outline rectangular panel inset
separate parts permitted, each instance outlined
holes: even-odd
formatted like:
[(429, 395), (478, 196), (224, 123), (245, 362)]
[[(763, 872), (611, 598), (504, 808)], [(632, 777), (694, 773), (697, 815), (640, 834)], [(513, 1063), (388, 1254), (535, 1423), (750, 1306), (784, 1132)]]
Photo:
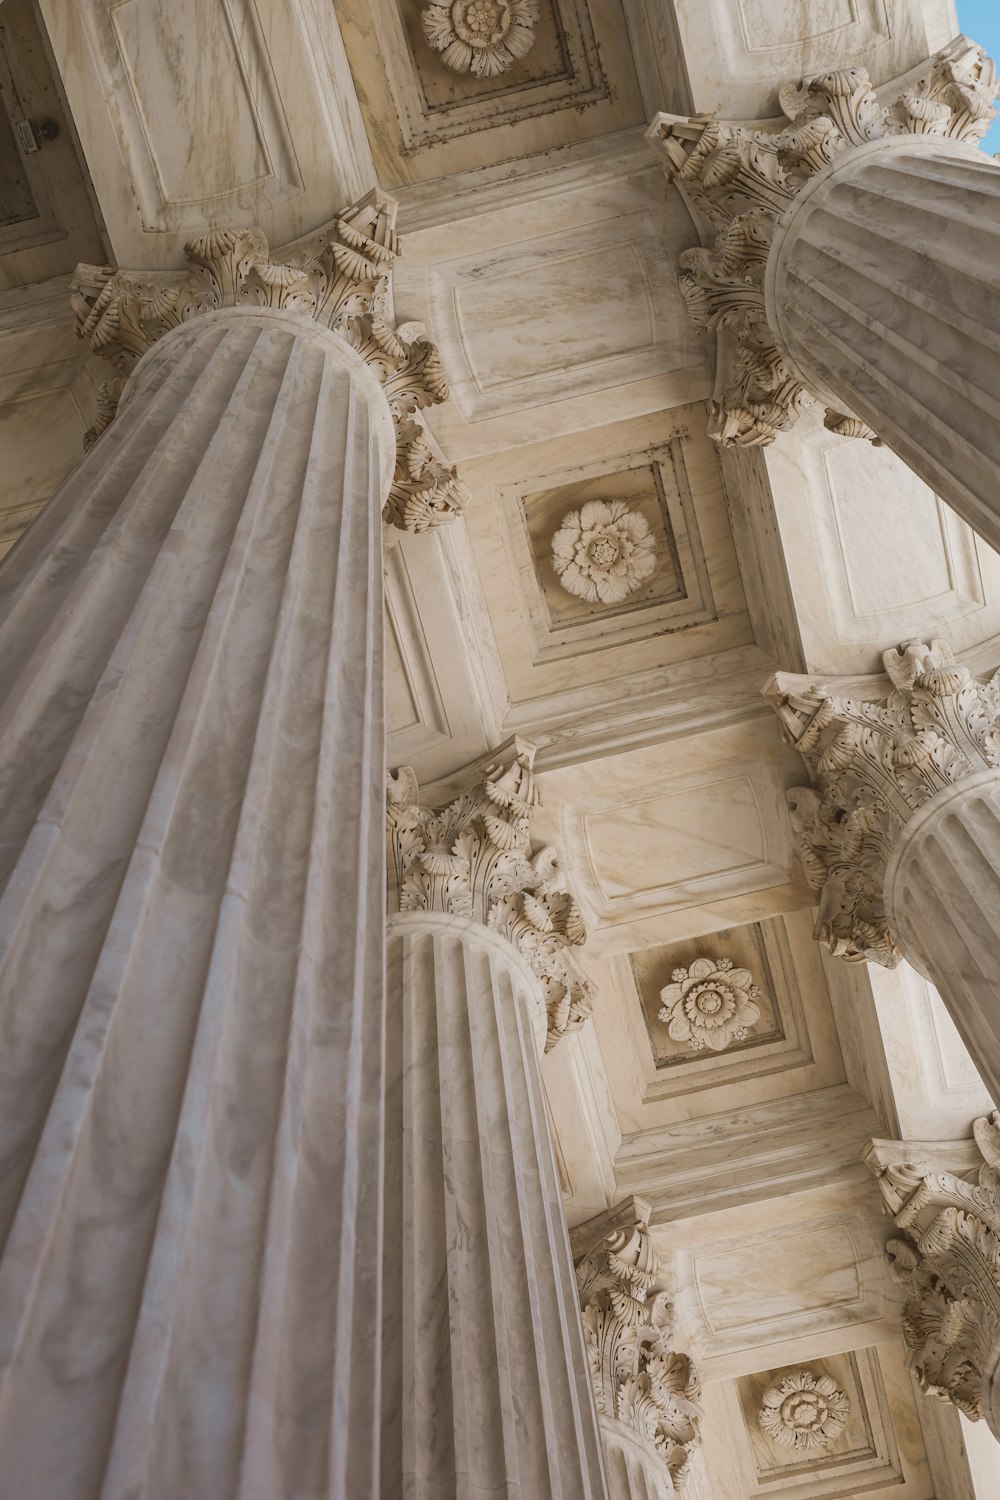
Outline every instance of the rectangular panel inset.
[[(743, 774), (585, 815), (584, 830), (592, 871), (605, 901), (732, 874), (764, 865), (767, 860), (766, 838), (757, 796), (749, 775)], [(637, 871), (645, 878), (637, 884)]]
[(13, 507), (48, 501), (69, 472), (80, 463), (83, 434), (87, 425), (75, 395), (68, 384), (28, 393), (0, 403), (0, 451), (4, 456), (3, 491), (6, 505)]
[[(829, 446), (823, 455), (831, 492), (839, 541), (846, 571), (851, 606), (856, 619), (926, 603), (952, 592), (956, 585), (949, 537), (941, 504), (930, 488), (889, 450), (851, 440)], [(893, 562), (900, 552), (899, 538), (919, 536), (922, 545), (906, 547), (904, 568)]]
[(233, 16), (226, 0), (209, 7), (201, 0), (172, 0), (168, 6), (153, 0), (122, 0), (109, 12), (163, 203), (179, 204), (228, 195), (273, 175), (244, 57), (237, 42)]
[[(655, 308), (645, 262), (634, 240), (547, 259), (537, 258), (527, 276), (521, 267), (495, 276), (472, 277), (454, 289), (456, 315), (468, 365), (478, 390), (482, 393), (555, 372), (571, 371), (654, 347), (656, 340)], [(580, 318), (580, 307), (600, 309)]]
[(792, 3), (778, 3), (774, 0), (738, 0), (747, 54), (755, 54), (788, 47), (826, 37), (858, 23), (856, 0), (796, 0)]
[(822, 1230), (801, 1229), (786, 1233), (750, 1237), (735, 1264), (731, 1243), (717, 1253), (710, 1251), (697, 1254), (694, 1264), (695, 1286), (700, 1307), (710, 1334), (716, 1336), (823, 1309), (859, 1302), (865, 1293), (855, 1238), (845, 1226), (826, 1225)]

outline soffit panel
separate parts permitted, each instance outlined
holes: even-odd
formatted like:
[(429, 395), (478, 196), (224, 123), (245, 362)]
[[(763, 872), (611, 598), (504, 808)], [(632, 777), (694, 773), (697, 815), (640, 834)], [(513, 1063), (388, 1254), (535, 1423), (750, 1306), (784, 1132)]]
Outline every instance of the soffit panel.
[[(775, 1366), (711, 1385), (706, 1391), (703, 1444), (715, 1495), (723, 1500), (846, 1500), (855, 1496), (871, 1500), (932, 1500), (934, 1493), (913, 1387), (906, 1371), (901, 1341), (887, 1342)], [(829, 1382), (848, 1403), (842, 1428), (818, 1446), (806, 1447), (778, 1443), (762, 1428), (760, 1413), (765, 1393), (779, 1388), (783, 1380), (804, 1377)]]
[(421, 25), (424, 0), (335, 0), (380, 180), (385, 187), (440, 177), (536, 153), (643, 123), (646, 119), (623, 11), (618, 0), (538, 0), (533, 44), (524, 56), (496, 76), (477, 76), (471, 69), (450, 69), (429, 42)]

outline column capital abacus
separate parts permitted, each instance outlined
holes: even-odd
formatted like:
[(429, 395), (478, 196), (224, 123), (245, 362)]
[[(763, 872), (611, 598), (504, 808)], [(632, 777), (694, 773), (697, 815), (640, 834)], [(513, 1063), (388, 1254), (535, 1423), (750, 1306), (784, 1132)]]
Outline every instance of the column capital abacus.
[(542, 983), (548, 1020), (545, 1050), (549, 1051), (561, 1037), (583, 1025), (593, 1010), (594, 986), (582, 970), (575, 952), (586, 940), (585, 924), (575, 898), (566, 890), (556, 850), (548, 846), (532, 852), (531, 821), (539, 800), (533, 773), (535, 746), (516, 736), (470, 769), (469, 790), (438, 810), (420, 803), (417, 779), (408, 766), (389, 776), (387, 818), (389, 911), (439, 912), (472, 918), (508, 940), (527, 961)]
[(1000, 1354), (1000, 1115), (975, 1121), (972, 1141), (937, 1143), (876, 1140), (869, 1143), (863, 1159), (877, 1179), (883, 1205), (903, 1237), (889, 1240), (885, 1253), (906, 1295), (901, 1322), (911, 1368), (925, 1392), (954, 1404), (971, 1420), (985, 1419), (996, 1434), (998, 1414), (993, 1391)]
[[(711, 245), (682, 252), (679, 282), (692, 321), (699, 330), (722, 334), (711, 431), (725, 445), (766, 445), (795, 424), (803, 410), (825, 394), (808, 388), (784, 351), (765, 294), (766, 273), (780, 222), (811, 182), (846, 153), (871, 143), (918, 136), (977, 146), (996, 114), (997, 70), (981, 48), (961, 36), (915, 71), (875, 91), (864, 67), (843, 68), (784, 87), (778, 97), (785, 119), (773, 125), (658, 114), (648, 132), (669, 176), (710, 227)], [(828, 407), (824, 424), (834, 432), (878, 440), (868, 425), (855, 415)]]
[(798, 749), (810, 773), (813, 786), (790, 788), (787, 795), (800, 859), (819, 906), (816, 936), (836, 956), (894, 967), (902, 956), (886, 916), (885, 889), (887, 867), (900, 837), (913, 816), (938, 795), (979, 774), (1000, 768), (1000, 672), (984, 683), (959, 664), (945, 641), (911, 642), (882, 654), (890, 691), (879, 698), (852, 696), (857, 680), (847, 679), (841, 693), (836, 680), (780, 673), (764, 688), (790, 742)]
[(623, 1425), (637, 1435), (656, 1465), (669, 1474), (670, 1492), (683, 1486), (692, 1452), (700, 1444), (700, 1381), (690, 1358), (671, 1347), (675, 1326), (673, 1301), (665, 1291), (655, 1289), (662, 1270), (649, 1231), (649, 1204), (631, 1197), (570, 1232), (593, 1387), (602, 1431), (608, 1441), (607, 1423)]
[(78, 266), (72, 283), (72, 302), (78, 335), (120, 372), (99, 392), (96, 422), (85, 438), (88, 447), (113, 421), (129, 372), (161, 336), (198, 315), (228, 308), (272, 308), (298, 314), (336, 333), (363, 358), (379, 379), (392, 416), (396, 439), (396, 469), (383, 512), (386, 523), (417, 533), (451, 521), (463, 510), (468, 496), (455, 468), (448, 465), (419, 414), (423, 408), (446, 401), (449, 392), (437, 349), (419, 324), (394, 325), (389, 278), (401, 245), (394, 231), (396, 201), (376, 190), (335, 217), (329, 229), (282, 260), (274, 259), (261, 229), (212, 229), (184, 246), (190, 268), (184, 273), (144, 274), (107, 266)]

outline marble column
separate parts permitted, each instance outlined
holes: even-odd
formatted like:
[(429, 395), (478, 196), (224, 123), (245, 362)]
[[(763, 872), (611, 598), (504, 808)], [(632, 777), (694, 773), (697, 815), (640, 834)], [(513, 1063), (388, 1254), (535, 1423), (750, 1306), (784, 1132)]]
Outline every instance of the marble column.
[(774, 130), (660, 116), (652, 131), (679, 186), (717, 231), (713, 246), (684, 255), (681, 284), (697, 325), (723, 332), (715, 429), (722, 442), (765, 443), (793, 425), (804, 406), (817, 399), (827, 408), (826, 424), (840, 432), (884, 441), (995, 548), (1000, 541), (1000, 166), (976, 147), (995, 114), (996, 71), (980, 50), (961, 38), (915, 73), (875, 92), (860, 67), (826, 74), (780, 94), (790, 125)]
[(912, 642), (883, 656), (889, 691), (872, 681), (871, 697), (863, 696), (856, 679), (839, 692), (836, 680), (778, 674), (766, 688), (791, 740), (802, 753), (814, 784), (787, 793), (801, 859), (819, 906), (816, 935), (836, 956), (894, 966), (904, 957), (936, 986), (993, 1098), (1000, 1103), (1000, 1001), (998, 997), (998, 934), (1000, 930), (1000, 673), (984, 684), (958, 665), (945, 642)]
[(441, 391), (420, 383), (434, 351), (396, 338), (380, 320), (394, 246), (389, 206), (371, 199), (343, 217), (304, 268), (275, 266), (259, 233), (212, 234), (189, 249), (194, 275), (145, 286), (107, 269), (80, 272), (77, 307), (81, 330), (129, 378), (106, 392), (100, 440), (5, 562), (0, 579), (0, 847), (0, 1140), (0, 1485), (23, 1500), (359, 1499), (379, 1494), (383, 1050), (385, 1045), (381, 508), (388, 502), (400, 519), (413, 489), (393, 477), (400, 451), (418, 442), (412, 412)]
[(592, 991), (573, 955), (585, 935), (576, 904), (563, 888), (552, 849), (530, 853), (530, 821), (534, 800), (531, 747), (516, 739), (469, 772), (467, 793), (437, 812), (421, 805), (412, 772), (390, 780), (388, 810), (389, 903), (385, 1235), (401, 1251), (404, 1285), (398, 1316), (386, 1319), (383, 1494), (415, 1499), (603, 1500), (605, 1492), (598, 1435), (567, 1235), (539, 1068), (540, 1054), (589, 1015)]
[(672, 1300), (663, 1290), (654, 1290), (662, 1270), (648, 1229), (649, 1204), (631, 1197), (572, 1230), (571, 1240), (606, 1469), (609, 1500), (664, 1500), (685, 1490), (693, 1453), (700, 1442), (700, 1382), (690, 1358), (671, 1347), (675, 1324)]
[(910, 1366), (925, 1393), (953, 1404), (972, 1422), (984, 1419), (996, 1438), (1000, 1436), (1000, 1116), (976, 1120), (972, 1139), (946, 1142), (874, 1140), (865, 1148), (864, 1161), (877, 1179), (884, 1208), (901, 1234), (889, 1240), (886, 1252), (895, 1277), (903, 1290), (902, 1326)]

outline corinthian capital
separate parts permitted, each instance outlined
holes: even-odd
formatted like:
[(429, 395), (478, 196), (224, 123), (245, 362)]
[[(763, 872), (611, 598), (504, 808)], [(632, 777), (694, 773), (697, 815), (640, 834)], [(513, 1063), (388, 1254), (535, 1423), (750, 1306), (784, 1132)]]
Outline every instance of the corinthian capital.
[[(701, 330), (728, 334), (720, 346), (721, 370), (713, 416), (713, 435), (724, 444), (765, 445), (791, 426), (814, 398), (788, 366), (769, 327), (765, 305), (765, 271), (779, 220), (818, 171), (851, 149), (895, 136), (925, 135), (978, 144), (996, 115), (997, 69), (980, 48), (961, 36), (916, 72), (875, 92), (864, 68), (840, 69), (785, 88), (778, 95), (785, 121), (767, 128), (701, 116), (689, 119), (660, 113), (651, 126), (650, 137), (662, 156), (668, 174), (714, 231), (711, 246), (682, 253), (679, 283), (693, 322)], [(875, 438), (857, 417), (828, 409), (825, 422), (835, 432)]]
[(547, 846), (532, 852), (531, 819), (539, 801), (533, 774), (534, 745), (516, 738), (496, 752), (494, 760), (478, 771), (470, 790), (440, 810), (420, 804), (417, 780), (408, 766), (389, 778), (387, 813), (389, 911), (429, 911), (470, 917), (505, 937), (526, 958), (543, 984), (548, 1020), (546, 1051), (587, 1020), (593, 1009), (594, 989), (575, 956), (586, 939), (586, 930), (576, 899), (566, 890), (555, 849)]
[(925, 1392), (956, 1405), (972, 1421), (985, 1417), (996, 1433), (998, 1403), (994, 1393), (1000, 1343), (1000, 1116), (976, 1120), (973, 1141), (936, 1144), (874, 1140), (865, 1152), (866, 1163), (877, 1178), (885, 1210), (903, 1233), (886, 1246), (889, 1260), (906, 1296), (901, 1319), (911, 1366)]
[(390, 275), (401, 245), (394, 231), (396, 202), (376, 191), (335, 218), (332, 229), (286, 261), (275, 261), (259, 228), (214, 230), (186, 244), (187, 274), (144, 279), (115, 267), (78, 265), (73, 282), (73, 306), (78, 334), (120, 373), (101, 388), (96, 422), (87, 435), (88, 447), (114, 419), (124, 379), (145, 352), (167, 331), (200, 314), (232, 307), (271, 307), (301, 314), (336, 332), (367, 361), (383, 387), (394, 421), (397, 450), (393, 484), (384, 509), (384, 520), (408, 531), (423, 531), (450, 521), (463, 509), (467, 496), (454, 468), (447, 465), (418, 413), (423, 409), (449, 397), (438, 351), (419, 325), (395, 326), (391, 314)]
[(883, 653), (883, 664), (892, 689), (884, 698), (869, 700), (838, 693), (834, 681), (778, 673), (765, 689), (789, 739), (803, 756), (813, 784), (787, 792), (800, 859), (820, 907), (816, 935), (838, 957), (870, 960), (892, 968), (902, 957), (887, 924), (883, 890), (888, 862), (897, 838), (915, 812), (940, 792), (981, 771), (1000, 767), (1000, 671), (986, 684), (973, 678), (943, 641), (917, 642)]
[(700, 1444), (700, 1382), (690, 1358), (670, 1347), (675, 1324), (673, 1305), (666, 1293), (653, 1291), (661, 1270), (648, 1228), (649, 1205), (632, 1197), (574, 1230), (571, 1236), (585, 1336), (597, 1409), (604, 1428), (608, 1421), (625, 1424), (650, 1450), (652, 1458), (668, 1472), (674, 1487), (682, 1488), (693, 1450)]

